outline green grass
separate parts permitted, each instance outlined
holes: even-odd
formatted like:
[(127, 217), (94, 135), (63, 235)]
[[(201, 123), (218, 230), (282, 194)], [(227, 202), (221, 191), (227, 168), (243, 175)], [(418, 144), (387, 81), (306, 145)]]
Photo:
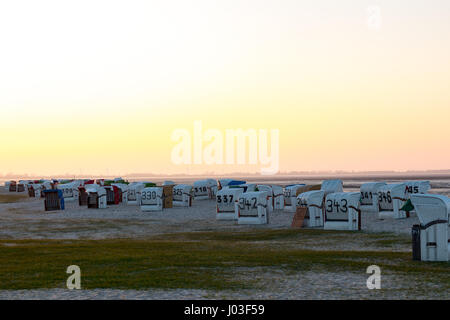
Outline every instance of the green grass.
[[(167, 235), (161, 238), (135, 240), (127, 239), (101, 240), (0, 240), (0, 289), (63, 288), (68, 275), (64, 272), (68, 266), (74, 264), (80, 266), (82, 275), (82, 288), (93, 288), (147, 289), (152, 288), (189, 288), (219, 290), (236, 290), (259, 286), (251, 277), (245, 278), (235, 276), (235, 271), (242, 267), (253, 269), (281, 269), (287, 272), (301, 272), (315, 270), (322, 272), (332, 272), (343, 271), (364, 273), (368, 265), (375, 264), (380, 266), (384, 273), (392, 273), (413, 278), (424, 275), (430, 280), (444, 286), (449, 286), (450, 280), (449, 273), (450, 267), (449, 263), (428, 263), (412, 261), (410, 252), (374, 251), (363, 251), (309, 250), (301, 242), (305, 239), (311, 240), (316, 237), (346, 239), (346, 241), (375, 242), (387, 237), (392, 242), (396, 236), (388, 234), (383, 235), (359, 233), (357, 238), (353, 233), (315, 230), (292, 230), (265, 230), (245, 232), (198, 232)], [(265, 241), (281, 244), (275, 247), (260, 245)], [(405, 240), (400, 235), (397, 240)], [(285, 246), (287, 240), (291, 245)], [(293, 248), (291, 244), (299, 245)]]
[(27, 195), (29, 194), (0, 194), (0, 203), (11, 203), (20, 202), (25, 200), (30, 197)]

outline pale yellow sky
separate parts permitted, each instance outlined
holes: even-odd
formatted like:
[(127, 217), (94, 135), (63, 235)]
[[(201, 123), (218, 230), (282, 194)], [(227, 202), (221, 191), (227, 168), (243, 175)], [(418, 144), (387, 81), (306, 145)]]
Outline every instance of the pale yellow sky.
[[(279, 149), (279, 167), (280, 171), (335, 170), (405, 170), (450, 169), (450, 1), (332, 1), (258, 1), (254, 0), (226, 1), (170, 1), (3, 1), (0, 8), (0, 175), (9, 172), (52, 175), (61, 173), (124, 174), (133, 172), (190, 173), (259, 170), (260, 166), (232, 165), (175, 165), (171, 159), (171, 152), (176, 144), (171, 138), (173, 131), (182, 127), (193, 133), (194, 120), (201, 120), (205, 129), (278, 129), (280, 134)], [(373, 27), (373, 7), (380, 9), (379, 24)]]

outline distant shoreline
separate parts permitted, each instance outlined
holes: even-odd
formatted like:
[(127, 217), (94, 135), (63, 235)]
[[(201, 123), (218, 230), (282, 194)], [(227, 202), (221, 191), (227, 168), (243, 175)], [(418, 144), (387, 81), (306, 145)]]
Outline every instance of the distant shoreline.
[[(328, 179), (363, 180), (373, 179), (378, 180), (398, 180), (411, 179), (415, 180), (438, 179), (450, 179), (450, 170), (446, 171), (432, 171), (426, 172), (422, 171), (412, 172), (347, 172), (295, 173), (289, 173), (273, 175), (264, 175), (244, 173), (235, 173), (219, 175), (220, 174), (176, 175), (136, 174), (123, 175), (122, 177), (129, 180), (147, 180), (149, 179), (157, 181), (162, 180), (189, 180), (205, 178), (213, 178), (217, 179), (224, 178), (236, 178), (245, 179), (250, 181), (255, 180), (277, 180), (281, 181), (288, 180), (321, 180)], [(96, 179), (105, 178), (112, 178), (120, 176), (107, 176), (91, 175), (93, 176), (70, 175), (36, 176), (16, 175), (18, 176), (8, 176), (0, 178), (1, 182), (13, 180), (22, 180), (55, 179), (85, 179), (92, 178)]]

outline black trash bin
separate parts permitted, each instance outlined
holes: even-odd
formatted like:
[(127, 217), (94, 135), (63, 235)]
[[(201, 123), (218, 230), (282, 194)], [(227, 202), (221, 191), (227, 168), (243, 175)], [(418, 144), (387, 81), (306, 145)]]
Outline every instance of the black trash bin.
[(420, 261), (421, 259), (421, 253), (420, 236), (420, 232), (421, 230), (420, 225), (416, 224), (412, 226), (412, 250), (413, 260), (417, 260)]

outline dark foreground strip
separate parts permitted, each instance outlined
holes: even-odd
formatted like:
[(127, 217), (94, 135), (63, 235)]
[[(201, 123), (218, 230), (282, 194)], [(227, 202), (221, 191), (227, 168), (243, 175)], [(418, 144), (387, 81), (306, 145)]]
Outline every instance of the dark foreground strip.
[(365, 310), (370, 313), (372, 319), (376, 316), (385, 317), (386, 308), (390, 308), (390, 312), (397, 311), (404, 319), (414, 315), (418, 309), (427, 309), (431, 308), (439, 314), (440, 310), (444, 315), (449, 306), (447, 301), (364, 301), (351, 301), (347, 300), (335, 301), (318, 300), (310, 301), (298, 301), (294, 300), (284, 301), (250, 300), (228, 300), (224, 301), (214, 300), (207, 301), (201, 300), (189, 300), (157, 301), (150, 301), (0, 301), (0, 307), (4, 314), (10, 314), (17, 318), (27, 315), (35, 317), (40, 314), (46, 319), (52, 318), (57, 319), (71, 318), (84, 319), (104, 319), (110, 316), (116, 319), (129, 319), (137, 317), (145, 319), (278, 319), (298, 319), (313, 314), (315, 319), (330, 316), (334, 319), (340, 315), (346, 319), (362, 319), (359, 310)]

